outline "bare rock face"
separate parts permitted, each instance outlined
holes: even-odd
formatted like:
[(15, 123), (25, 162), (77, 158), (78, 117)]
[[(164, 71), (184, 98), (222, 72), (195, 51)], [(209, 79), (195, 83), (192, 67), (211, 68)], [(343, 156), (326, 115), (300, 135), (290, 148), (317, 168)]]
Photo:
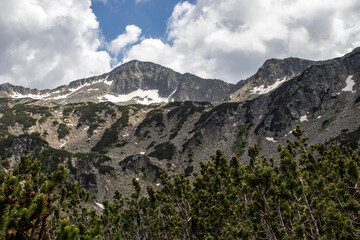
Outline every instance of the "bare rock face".
[[(334, 110), (335, 104), (341, 105), (342, 99), (348, 97), (353, 98), (358, 94), (356, 90), (357, 86), (360, 62), (359, 63), (360, 52), (355, 51), (347, 56), (329, 61), (321, 65), (315, 65), (307, 69), (300, 75), (294, 78), (290, 81), (284, 84), (266, 98), (259, 98), (253, 102), (261, 101), (266, 105), (268, 110), (266, 115), (261, 122), (261, 127), (258, 128), (258, 132), (262, 129), (277, 133), (288, 130), (286, 126), (292, 122), (298, 120), (303, 116), (313, 115), (311, 117), (316, 117), (328, 112)], [(347, 84), (354, 84), (351, 89), (346, 90)]]
[(160, 178), (160, 174), (161, 168), (151, 163), (149, 157), (140, 154), (138, 155), (131, 155), (127, 157), (122, 161), (119, 164), (121, 168), (124, 173), (130, 173), (131, 175), (135, 173), (138, 176), (143, 178), (147, 178), (149, 180), (154, 182)]

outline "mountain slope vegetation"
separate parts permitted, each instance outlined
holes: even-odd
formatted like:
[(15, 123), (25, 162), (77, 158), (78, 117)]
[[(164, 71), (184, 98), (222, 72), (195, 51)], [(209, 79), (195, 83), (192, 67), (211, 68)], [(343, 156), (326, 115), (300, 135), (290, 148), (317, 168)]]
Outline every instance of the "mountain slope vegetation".
[(359, 156), (349, 148), (340, 148), (333, 145), (328, 147), (323, 144), (308, 145), (308, 137), (301, 136), (303, 132), (298, 126), (293, 133), (296, 140), (277, 147), (280, 163), (275, 165), (274, 160), (260, 155), (257, 145), (248, 148), (250, 163), (244, 166), (235, 155), (229, 159), (219, 150), (212, 156), (210, 161), (202, 163), (200, 171), (194, 172), (192, 182), (182, 173), (170, 176), (164, 172), (161, 177), (161, 188), (147, 187), (146, 194), (142, 194), (140, 182), (136, 177), (132, 180), (134, 192), (128, 197), (124, 197), (117, 191), (111, 201), (107, 200), (96, 204), (97, 210), (87, 209), (86, 205), (90, 196), (76, 185), (70, 186), (67, 191), (63, 186), (69, 171), (61, 163), (55, 172), (47, 176), (41, 173), (40, 161), (31, 162), (27, 157), (22, 157), (19, 165), (9, 172), (0, 172), (0, 239), (193, 239), (358, 239), (360, 235), (359, 213), (360, 203), (360, 189), (358, 185), (360, 178), (360, 163)]

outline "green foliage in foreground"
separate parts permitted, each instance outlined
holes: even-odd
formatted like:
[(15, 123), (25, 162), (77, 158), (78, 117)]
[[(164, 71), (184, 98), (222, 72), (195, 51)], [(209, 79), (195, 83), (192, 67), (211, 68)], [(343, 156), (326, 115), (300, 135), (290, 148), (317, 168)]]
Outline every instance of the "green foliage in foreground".
[[(28, 157), (24, 156), (16, 168), (11, 172), (7, 173), (1, 172), (0, 175), (0, 239), (59, 239), (66, 234), (68, 230), (74, 228), (78, 231), (77, 227), (69, 221), (75, 214), (81, 198), (88, 199), (89, 195), (82, 190), (76, 185), (71, 186), (72, 191), (68, 192), (63, 186), (67, 175), (69, 171), (64, 165), (60, 164), (57, 170), (48, 177), (40, 172), (41, 166), (39, 161), (31, 162)], [(73, 230), (68, 239), (79, 239), (75, 237), (71, 238), (74, 232)]]
[(247, 127), (246, 125), (239, 125), (238, 128), (238, 133), (236, 138), (234, 142), (232, 147), (232, 151), (238, 156), (241, 156), (245, 153), (248, 136), (248, 132)]
[(341, 149), (335, 146), (327, 147), (321, 144), (307, 146), (307, 139), (301, 136), (302, 131), (298, 128), (294, 133), (298, 140), (279, 147), (280, 163), (275, 165), (272, 160), (264, 157), (258, 157), (258, 150), (256, 146), (250, 147), (248, 153), (251, 160), (249, 165), (242, 165), (235, 156), (229, 160), (218, 150), (208, 163), (202, 163), (200, 172), (196, 173), (192, 183), (183, 173), (172, 177), (162, 174), (162, 190), (156, 190), (152, 187), (147, 187), (147, 195), (142, 197), (140, 183), (133, 178), (134, 192), (129, 198), (125, 198), (117, 191), (112, 201), (104, 200), (104, 208), (101, 212), (89, 211), (80, 205), (81, 191), (74, 186), (71, 194), (60, 188), (67, 170), (61, 164), (50, 180), (39, 173), (38, 162), (33, 163), (25, 162), (29, 169), (25, 170), (23, 160), (13, 173), (0, 175), (0, 239), (165, 239), (360, 239), (360, 190), (359, 184), (360, 164), (358, 155), (350, 149)]

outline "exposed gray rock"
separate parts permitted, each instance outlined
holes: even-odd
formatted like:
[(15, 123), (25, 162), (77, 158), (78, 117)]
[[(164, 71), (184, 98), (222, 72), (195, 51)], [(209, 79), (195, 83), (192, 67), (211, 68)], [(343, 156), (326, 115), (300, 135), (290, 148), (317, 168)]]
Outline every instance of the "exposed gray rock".
[(140, 154), (138, 155), (132, 155), (127, 157), (119, 163), (119, 165), (124, 173), (129, 173), (129, 171), (132, 175), (134, 173), (140, 176), (144, 179), (145, 178), (152, 181), (156, 181), (160, 176), (161, 170), (162, 169), (157, 166), (156, 165), (151, 163), (149, 158), (146, 156)]

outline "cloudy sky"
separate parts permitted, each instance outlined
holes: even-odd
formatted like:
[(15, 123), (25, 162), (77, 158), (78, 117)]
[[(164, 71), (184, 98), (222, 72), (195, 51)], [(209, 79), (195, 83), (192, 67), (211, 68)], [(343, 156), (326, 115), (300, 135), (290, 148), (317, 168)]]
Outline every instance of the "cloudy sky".
[(55, 87), (77, 79), (101, 74), (110, 70), (118, 65), (133, 59), (155, 62), (183, 73), (188, 72), (207, 78), (216, 78), (235, 83), (255, 73), (265, 60), (272, 57), (281, 58), (292, 56), (316, 60), (331, 58), (340, 56), (360, 45), (360, 0), (354, 0), (208, 0), (181, 1), (177, 0), (85, 0), (0, 0), (0, 83), (9, 82), (13, 84), (42, 89)]

